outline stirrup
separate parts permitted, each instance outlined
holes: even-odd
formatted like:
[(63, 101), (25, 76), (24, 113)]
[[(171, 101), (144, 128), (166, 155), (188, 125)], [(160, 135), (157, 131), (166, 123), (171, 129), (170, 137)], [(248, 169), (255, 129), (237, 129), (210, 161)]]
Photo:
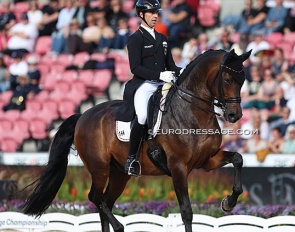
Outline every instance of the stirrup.
[[(128, 173), (126, 174), (138, 177), (142, 176), (141, 175), (141, 166), (139, 161), (135, 159), (130, 163), (128, 170)], [(135, 168), (133, 167), (133, 163), (138, 163), (139, 168), (139, 172), (137, 173), (135, 172)]]

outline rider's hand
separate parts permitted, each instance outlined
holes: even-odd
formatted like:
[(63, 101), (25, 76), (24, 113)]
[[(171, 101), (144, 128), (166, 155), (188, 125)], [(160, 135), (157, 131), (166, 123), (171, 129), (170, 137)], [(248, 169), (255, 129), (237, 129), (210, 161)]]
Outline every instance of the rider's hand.
[(165, 71), (160, 73), (160, 77), (159, 79), (163, 81), (169, 83), (170, 81), (171, 83), (174, 78), (174, 72), (172, 71)]

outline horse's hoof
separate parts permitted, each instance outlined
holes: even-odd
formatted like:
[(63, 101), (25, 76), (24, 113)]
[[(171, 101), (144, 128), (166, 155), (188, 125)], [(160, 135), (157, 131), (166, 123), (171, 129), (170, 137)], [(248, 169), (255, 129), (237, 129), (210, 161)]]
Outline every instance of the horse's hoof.
[(226, 197), (222, 200), (221, 205), (221, 209), (225, 212), (231, 212), (233, 209), (233, 207), (230, 207), (228, 203), (228, 198)]

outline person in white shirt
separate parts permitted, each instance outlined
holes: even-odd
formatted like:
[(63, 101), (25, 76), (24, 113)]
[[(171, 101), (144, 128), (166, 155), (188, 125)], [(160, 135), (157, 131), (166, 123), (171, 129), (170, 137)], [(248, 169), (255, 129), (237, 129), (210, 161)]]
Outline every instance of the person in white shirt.
[(15, 25), (8, 31), (8, 35), (11, 37), (8, 42), (8, 46), (7, 46), (9, 50), (21, 50), (21, 49), (26, 52), (33, 52), (34, 50), (35, 42), (38, 35), (38, 31), (35, 25), (31, 24), (29, 24), (28, 19), (28, 15), (25, 13), (21, 15), (21, 21)]
[(38, 28), (40, 23), (41, 23), (43, 15), (42, 11), (38, 8), (38, 2), (35, 0), (31, 0), (29, 3), (30, 7), (29, 11), (27, 13), (29, 19), (29, 23), (34, 25)]

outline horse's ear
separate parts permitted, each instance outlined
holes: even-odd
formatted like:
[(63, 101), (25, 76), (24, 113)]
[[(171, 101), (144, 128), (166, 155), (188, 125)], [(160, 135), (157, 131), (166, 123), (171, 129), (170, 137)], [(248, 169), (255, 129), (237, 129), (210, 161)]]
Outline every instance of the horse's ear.
[(247, 52), (242, 54), (241, 56), (240, 54), (240, 58), (244, 61), (248, 59), (251, 54), (252, 50), (251, 48), (251, 50)]

